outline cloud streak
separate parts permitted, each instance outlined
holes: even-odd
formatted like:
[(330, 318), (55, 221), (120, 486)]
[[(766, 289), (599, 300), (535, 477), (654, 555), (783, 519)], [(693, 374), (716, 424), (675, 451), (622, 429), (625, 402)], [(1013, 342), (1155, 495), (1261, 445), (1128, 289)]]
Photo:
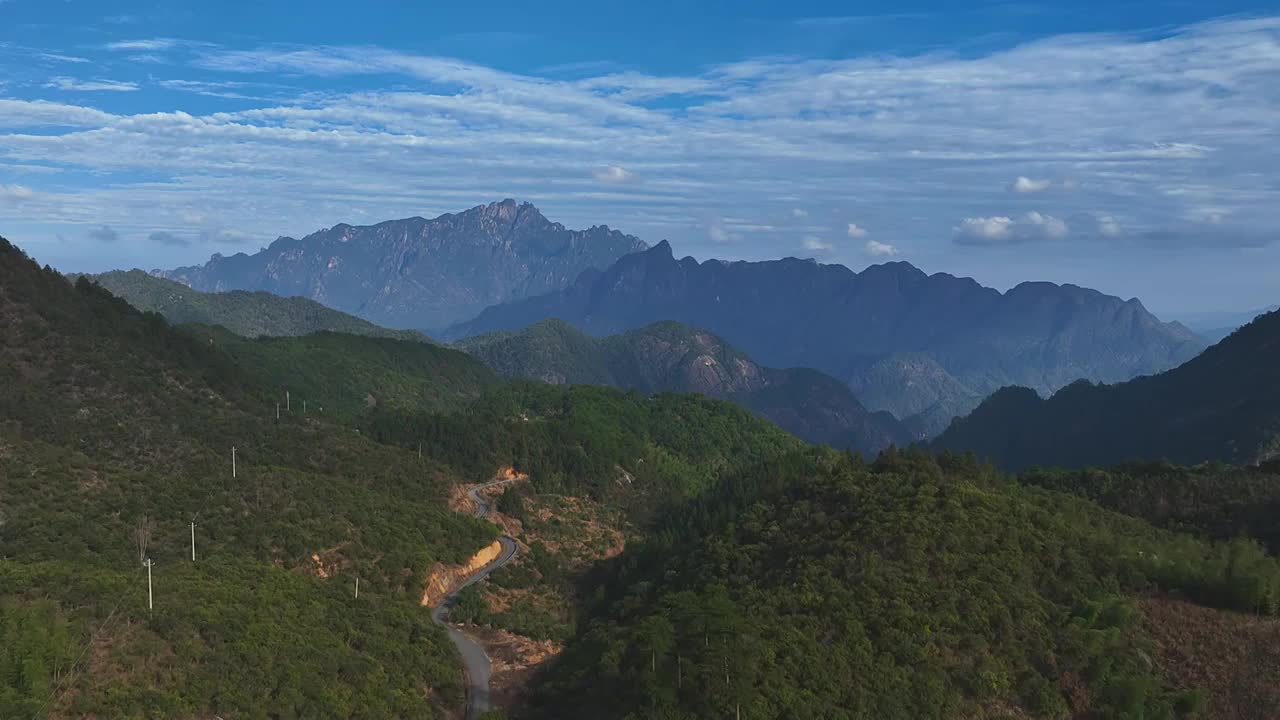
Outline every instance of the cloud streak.
[(158, 51), (171, 49), (178, 46), (179, 42), (177, 40), (168, 38), (153, 38), (149, 39), (143, 39), (112, 42), (105, 45), (105, 49), (116, 51)]
[(59, 76), (51, 79), (44, 87), (68, 91), (87, 92), (132, 92), (140, 89), (136, 83), (130, 82), (98, 79), (86, 80), (81, 80), (65, 76)]
[[(1280, 162), (1273, 134), (1280, 125), (1279, 18), (1219, 20), (1149, 36), (1101, 34), (1050, 38), (975, 57), (939, 53), (840, 59), (756, 58), (677, 75), (645, 74), (605, 65), (581, 67), (570, 80), (513, 73), (462, 60), (373, 47), (222, 47), (157, 38), (113, 42), (110, 53), (168, 52), (186, 64), (157, 67), (140, 92), (137, 82), (101, 79), (99, 65), (67, 65), (87, 74), (37, 79), (30, 95), (0, 94), (0, 164), (51, 169), (4, 178), (31, 191), (21, 204), (0, 201), (0, 222), (46, 222), (48, 237), (66, 226), (122, 228), (128, 239), (191, 238), (190, 246), (153, 239), (150, 249), (186, 250), (193, 262), (209, 243), (249, 244), (330, 225), (453, 211), (509, 195), (532, 201), (570, 227), (606, 222), (654, 241), (667, 237), (691, 254), (765, 258), (812, 235), (837, 260), (855, 263), (909, 246), (914, 261), (928, 244), (941, 265), (983, 244), (1009, 247), (1103, 237), (1117, 247), (1176, 236), (1189, 249), (1188, 233), (1203, 232), (1203, 247), (1251, 247), (1280, 222), (1280, 184), (1266, 182)], [(1175, 221), (1197, 208), (1219, 209), (1224, 225)], [(49, 90), (105, 93), (71, 100)], [(822, 238), (856, 239), (833, 246)]]

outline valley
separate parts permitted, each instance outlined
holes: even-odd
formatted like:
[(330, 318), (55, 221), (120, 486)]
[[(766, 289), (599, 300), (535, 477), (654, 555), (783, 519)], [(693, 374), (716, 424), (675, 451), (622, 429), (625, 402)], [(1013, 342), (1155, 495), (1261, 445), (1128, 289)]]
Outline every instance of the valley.
[[(643, 301), (614, 326), (603, 289), (671, 270), (666, 244), (617, 261), (649, 268), (590, 270), (560, 294), (514, 302), (538, 322), (441, 344), (417, 332), (392, 331), (310, 301), (258, 292), (202, 293), (141, 273), (67, 277), (38, 266), (6, 242), (0, 272), (6, 338), (0, 443), (0, 627), (10, 648), (0, 710), (50, 716), (239, 714), (258, 708), (309, 717), (565, 718), (786, 716), (792, 706), (830, 717), (1231, 717), (1269, 698), (1268, 671), (1231, 673), (1242, 643), (1262, 643), (1280, 627), (1280, 577), (1273, 506), (1280, 480), (1268, 453), (1276, 437), (1268, 358), (1280, 332), (1266, 315), (1174, 370), (1112, 385), (1073, 383), (1041, 401), (1036, 388), (1000, 389), (926, 445), (943, 416), (981, 398), (952, 339), (926, 349), (881, 335), (876, 357), (844, 341), (823, 362), (844, 372), (762, 365), (715, 332), (668, 318), (643, 325), (645, 314), (692, 306), (685, 300)], [(1196, 341), (1144, 315), (1139, 306), (1069, 289), (1037, 288), (1063, 321), (1096, 323), (1085, 345), (1020, 329), (1019, 341), (1058, 347), (1039, 376), (1081, 371), (1072, 354), (1098, 352), (1099, 322), (1082, 298), (1122, 314), (1144, 364), (1094, 370), (1113, 379), (1190, 353)], [(885, 267), (859, 279), (818, 265), (781, 263), (783, 273), (820, 272), (839, 285), (895, 279), (900, 294), (933, 280), (908, 268)], [(754, 339), (732, 315), (694, 313), (686, 318), (726, 328), (774, 358), (814, 357)], [(675, 266), (716, 280), (684, 280), (690, 293), (729, 292), (723, 264)], [(1140, 434), (1135, 414), (1140, 397), (1171, 428)], [(150, 556), (159, 606), (149, 610), (137, 564)], [(770, 334), (782, 329), (760, 308), (739, 314)], [(594, 296), (590, 311), (560, 319), (578, 292)], [(974, 345), (993, 353), (1011, 340), (991, 330)], [(1057, 407), (1096, 414), (1056, 427)], [(475, 322), (515, 311), (498, 304)], [(986, 293), (988, 324), (1001, 297)]]
[[(432, 618), (436, 623), (444, 625), (461, 657), (467, 684), (465, 716), (467, 720), (475, 720), (490, 709), (491, 662), (484, 649), (463, 631), (450, 624), (449, 612), (458, 601), (459, 594), (467, 588), (486, 579), (491, 573), (505, 566), (515, 558), (517, 551), (516, 540), (503, 534), (498, 539), (496, 553), (482, 552), (473, 557), (465, 567), (469, 571), (432, 610)], [(515, 480), (496, 480), (466, 490), (468, 497), (474, 506), (473, 515), (478, 518), (485, 518), (489, 511), (489, 503), (481, 494), (491, 489), (508, 485)]]
[(0, 720), (1280, 720), (1280, 51), (1280, 6), (1255, 0), (1024, 3), (640, 2), (208, 2), (0, 0)]

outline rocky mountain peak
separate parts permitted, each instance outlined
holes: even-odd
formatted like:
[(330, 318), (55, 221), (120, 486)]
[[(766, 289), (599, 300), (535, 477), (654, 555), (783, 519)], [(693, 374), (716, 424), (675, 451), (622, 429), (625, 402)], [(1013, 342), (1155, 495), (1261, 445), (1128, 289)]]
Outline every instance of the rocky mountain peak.
[(548, 220), (533, 204), (509, 198), (430, 219), (416, 217), (364, 226), (340, 224), (299, 239), (281, 238), (259, 253), (224, 259), (216, 256), (203, 266), (180, 268), (159, 275), (203, 291), (260, 290), (288, 296), (303, 296), (392, 328), (436, 329), (474, 315), (486, 306), (561, 289), (586, 271), (605, 268), (624, 255), (647, 248), (638, 238), (604, 228), (573, 230)]
[(510, 197), (499, 201), (480, 206), (474, 209), (483, 218), (505, 223), (513, 223), (521, 212), (527, 209), (537, 213), (537, 209), (531, 203), (519, 203)]

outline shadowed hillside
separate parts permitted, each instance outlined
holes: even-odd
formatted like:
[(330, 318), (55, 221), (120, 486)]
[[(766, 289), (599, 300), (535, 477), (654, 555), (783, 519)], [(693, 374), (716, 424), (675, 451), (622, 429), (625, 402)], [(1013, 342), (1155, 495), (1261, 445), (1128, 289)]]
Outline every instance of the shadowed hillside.
[(1203, 341), (1180, 324), (1160, 322), (1135, 299), (1127, 301), (1076, 286), (1026, 282), (1004, 293), (943, 273), (927, 275), (904, 261), (874, 265), (856, 274), (845, 267), (792, 258), (764, 262), (676, 259), (665, 241), (646, 251), (625, 256), (602, 272), (586, 273), (564, 290), (495, 306), (444, 333), (449, 338), (516, 330), (548, 318), (560, 318), (594, 337), (616, 334), (668, 319), (711, 331), (761, 363), (775, 367), (811, 367), (849, 382), (870, 410), (886, 410), (929, 436), (941, 431), (953, 417), (971, 411), (983, 397), (1006, 385), (1025, 385), (1047, 394), (1081, 378), (1111, 383), (1176, 366), (1204, 349)]
[(1027, 388), (1006, 388), (990, 397), (969, 416), (956, 421), (934, 444), (940, 448), (971, 450), (1012, 470), (1041, 464), (1075, 467), (1112, 464), (1127, 460), (1162, 458), (1187, 465), (1211, 460), (1246, 464), (1280, 456), (1280, 311), (1261, 316), (1184, 365), (1164, 373), (1114, 385), (1072, 384), (1045, 400)]
[(783, 370), (763, 367), (712, 334), (673, 322), (658, 323), (619, 335), (594, 339), (559, 320), (547, 320), (515, 333), (499, 333), (462, 340), (458, 345), (503, 375), (538, 379), (555, 384), (576, 383), (604, 384), (649, 394), (660, 392), (695, 392), (732, 401), (756, 412), (803, 439), (872, 454), (892, 444), (907, 445), (913, 438), (889, 413), (869, 413), (842, 382), (820, 372), (801, 368)]

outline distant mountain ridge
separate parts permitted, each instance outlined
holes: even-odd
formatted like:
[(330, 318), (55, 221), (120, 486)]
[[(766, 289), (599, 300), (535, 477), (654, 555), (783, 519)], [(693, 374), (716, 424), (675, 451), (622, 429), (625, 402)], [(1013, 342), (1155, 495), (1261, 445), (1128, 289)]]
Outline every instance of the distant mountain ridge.
[(937, 448), (973, 451), (1013, 471), (1039, 464), (1075, 467), (1107, 465), (1129, 460), (1166, 459), (1187, 465), (1213, 460), (1247, 465), (1280, 457), (1280, 311), (1262, 315), (1188, 363), (1163, 373), (1109, 386), (1079, 382), (1064, 388), (1046, 400), (1026, 388), (1007, 388), (987, 399), (970, 415), (956, 422), (933, 443)]
[(218, 325), (246, 338), (299, 336), (324, 331), (375, 337), (386, 337), (430, 343), (428, 336), (414, 330), (390, 330), (302, 297), (282, 297), (265, 292), (233, 291), (214, 293), (201, 292), (181, 284), (137, 270), (111, 272), (86, 276), (139, 310), (162, 314), (172, 325), (193, 324)]
[(265, 291), (284, 296), (302, 296), (389, 328), (438, 329), (470, 317), (489, 305), (557, 290), (570, 284), (583, 270), (606, 267), (619, 257), (648, 247), (643, 241), (602, 225), (573, 231), (544, 217), (534, 205), (509, 199), (430, 219), (417, 217), (365, 226), (341, 224), (298, 239), (283, 236), (257, 254), (215, 255), (205, 264), (152, 273), (205, 292), (236, 290)]
[(872, 454), (889, 446), (910, 444), (911, 434), (889, 414), (868, 412), (843, 382), (817, 371), (802, 368), (782, 369), (763, 367), (713, 334), (667, 320), (619, 335), (594, 339), (561, 320), (549, 319), (513, 333), (498, 333), (470, 338), (457, 344), (501, 374), (513, 377), (529, 377), (555, 384), (600, 384), (652, 394), (659, 392), (693, 392), (732, 401), (754, 411), (802, 439)]
[(1280, 305), (1271, 305), (1264, 308), (1243, 312), (1214, 312), (1192, 313), (1183, 320), (1184, 324), (1211, 343), (1217, 343), (1237, 330), (1261, 315), (1280, 309)]
[(616, 334), (661, 320), (676, 320), (715, 333), (763, 364), (776, 367), (812, 367), (840, 378), (862, 393), (868, 409), (888, 411), (916, 427), (922, 437), (940, 432), (954, 416), (965, 414), (989, 394), (1007, 385), (1024, 385), (1047, 394), (1080, 378), (1111, 383), (1173, 367), (1195, 356), (1206, 345), (1198, 336), (1179, 324), (1161, 322), (1134, 299), (1126, 301), (1081, 287), (1039, 282), (1024, 283), (1004, 293), (943, 273), (927, 275), (904, 261), (877, 265), (856, 273), (843, 266), (792, 258), (761, 262), (677, 259), (665, 240), (649, 250), (625, 256), (602, 272), (585, 273), (567, 289), (488, 308), (473, 320), (450, 328), (444, 335), (455, 338), (521, 328), (547, 318), (561, 318), (593, 336)]

